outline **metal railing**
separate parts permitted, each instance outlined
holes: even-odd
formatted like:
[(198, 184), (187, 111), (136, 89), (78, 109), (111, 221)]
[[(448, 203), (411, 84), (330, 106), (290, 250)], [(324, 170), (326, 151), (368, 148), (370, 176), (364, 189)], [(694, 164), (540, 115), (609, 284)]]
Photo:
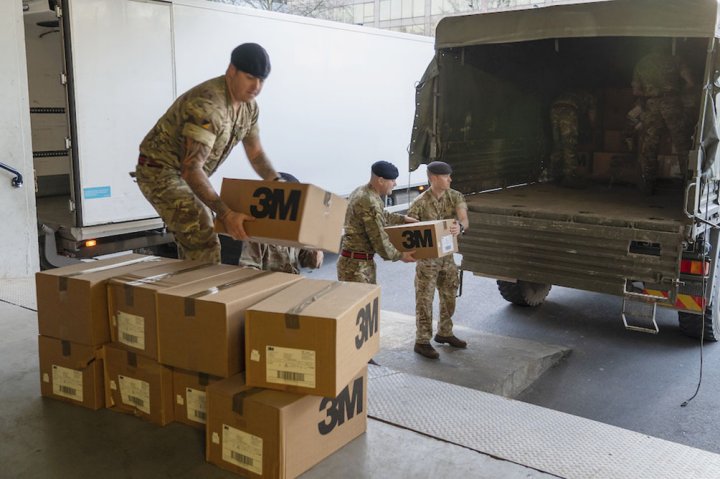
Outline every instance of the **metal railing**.
[(19, 188), (23, 186), (23, 180), (22, 176), (20, 172), (9, 166), (3, 163), (0, 163), (0, 168), (4, 169), (11, 173), (16, 176), (11, 180), (12, 187)]

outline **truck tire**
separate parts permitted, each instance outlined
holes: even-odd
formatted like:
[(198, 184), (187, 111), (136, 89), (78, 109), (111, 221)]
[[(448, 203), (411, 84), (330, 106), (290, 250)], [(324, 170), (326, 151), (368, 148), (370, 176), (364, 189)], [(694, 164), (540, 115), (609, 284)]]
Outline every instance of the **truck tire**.
[[(702, 328), (703, 319), (702, 315), (692, 314), (684, 312), (678, 312), (679, 327), (682, 333), (689, 337), (699, 339), (703, 333)], [(717, 305), (712, 305), (705, 310), (704, 323), (705, 327), (703, 340), (713, 342), (717, 342), (720, 337), (720, 329), (718, 309)]]
[(497, 282), (499, 291), (504, 299), (516, 305), (528, 307), (535, 307), (540, 305), (544, 302), (552, 287), (550, 284), (537, 283), (524, 281), (510, 282), (498, 280)]

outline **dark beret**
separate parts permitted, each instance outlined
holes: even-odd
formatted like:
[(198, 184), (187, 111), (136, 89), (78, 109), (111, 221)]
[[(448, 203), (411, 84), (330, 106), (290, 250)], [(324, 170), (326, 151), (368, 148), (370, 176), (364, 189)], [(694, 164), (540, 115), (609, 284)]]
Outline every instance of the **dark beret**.
[(427, 165), (427, 172), (437, 175), (448, 175), (452, 174), (452, 169), (450, 165), (444, 162), (440, 161), (433, 161)]
[(287, 182), (292, 183), (299, 183), (299, 181), (296, 177), (291, 174), (283, 172), (279, 172), (278, 175)]
[(391, 163), (383, 160), (375, 162), (372, 166), (372, 173), (376, 175), (385, 179), (394, 180), (400, 175), (396, 166)]
[(236, 69), (244, 72), (264, 80), (269, 76), (271, 69), (269, 56), (263, 47), (255, 43), (245, 43), (236, 47), (231, 54), (231, 63)]

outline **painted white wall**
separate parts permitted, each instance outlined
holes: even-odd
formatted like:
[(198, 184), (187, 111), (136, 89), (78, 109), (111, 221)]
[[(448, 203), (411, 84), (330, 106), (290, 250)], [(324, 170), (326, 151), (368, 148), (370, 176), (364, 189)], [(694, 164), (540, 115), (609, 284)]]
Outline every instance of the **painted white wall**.
[(0, 161), (16, 169), (22, 174), (25, 183), (22, 188), (11, 187), (12, 174), (0, 168), (0, 216), (2, 223), (0, 230), (0, 279), (30, 276), (39, 269), (39, 265), (33, 171), (24, 32), (21, 1), (0, 1), (0, 47), (0, 105), (4, 105), (0, 110)]

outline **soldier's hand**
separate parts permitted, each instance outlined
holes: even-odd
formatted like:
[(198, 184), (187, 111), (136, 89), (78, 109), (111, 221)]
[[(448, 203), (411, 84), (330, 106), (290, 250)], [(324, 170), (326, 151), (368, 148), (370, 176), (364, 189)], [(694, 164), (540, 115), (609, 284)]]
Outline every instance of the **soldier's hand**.
[(459, 235), (461, 231), (459, 223), (456, 220), (450, 227), (450, 232), (453, 236), (457, 236)]
[(403, 252), (400, 260), (403, 262), (407, 263), (416, 262), (416, 260), (414, 257), (415, 250), (411, 250), (413, 251)]
[(405, 215), (404, 217), (405, 223), (415, 223), (419, 221), (418, 219)]
[(246, 214), (233, 211), (230, 211), (222, 220), (224, 226), (227, 233), (235, 239), (238, 240), (247, 240), (248, 236), (244, 228), (244, 221), (254, 221), (255, 218)]

